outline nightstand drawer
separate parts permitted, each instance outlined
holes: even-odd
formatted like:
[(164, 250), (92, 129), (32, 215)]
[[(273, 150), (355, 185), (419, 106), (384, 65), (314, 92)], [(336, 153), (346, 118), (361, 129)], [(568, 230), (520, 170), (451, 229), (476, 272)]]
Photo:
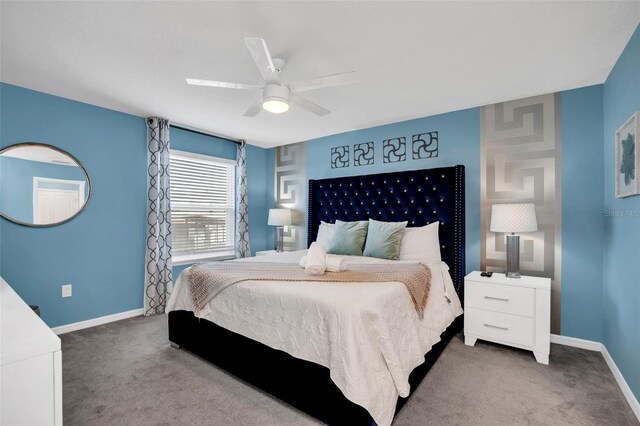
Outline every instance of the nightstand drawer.
[(465, 302), (466, 306), (486, 310), (529, 317), (533, 317), (534, 313), (534, 290), (531, 288), (519, 287), (496, 284), (483, 283), (475, 281), (467, 281), (465, 284)]
[(521, 345), (527, 347), (532, 347), (534, 338), (534, 326), (533, 319), (519, 316), (489, 311), (473, 308), (467, 308), (465, 312), (465, 334), (471, 334), (481, 338), (485, 338), (503, 343)]

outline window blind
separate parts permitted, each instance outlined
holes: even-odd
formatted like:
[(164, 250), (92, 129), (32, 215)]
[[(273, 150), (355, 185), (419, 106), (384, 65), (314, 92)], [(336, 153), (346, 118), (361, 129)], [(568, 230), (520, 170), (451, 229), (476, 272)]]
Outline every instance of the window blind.
[(172, 252), (175, 262), (186, 261), (222, 256), (233, 255), (234, 251), (235, 201), (235, 164), (228, 160), (171, 150), (170, 183), (172, 234)]

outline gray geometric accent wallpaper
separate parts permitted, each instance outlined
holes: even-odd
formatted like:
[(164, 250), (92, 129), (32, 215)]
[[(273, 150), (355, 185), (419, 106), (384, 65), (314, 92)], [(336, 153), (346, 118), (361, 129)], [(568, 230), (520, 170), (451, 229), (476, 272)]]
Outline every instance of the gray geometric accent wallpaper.
[(306, 176), (306, 161), (305, 142), (276, 147), (275, 170), (275, 183), (276, 207), (292, 209), (292, 225), (284, 228), (284, 251), (291, 251), (306, 248), (306, 215), (307, 199)]
[(561, 251), (562, 212), (561, 175), (561, 148), (559, 94), (550, 94), (481, 107), (481, 269), (486, 270), (504, 272), (506, 264), (506, 256), (504, 234), (489, 232), (491, 204), (511, 202), (535, 203), (538, 226), (538, 232), (520, 234), (520, 268), (523, 275), (550, 277), (552, 281), (552, 310), (551, 327), (554, 334), (560, 332)]

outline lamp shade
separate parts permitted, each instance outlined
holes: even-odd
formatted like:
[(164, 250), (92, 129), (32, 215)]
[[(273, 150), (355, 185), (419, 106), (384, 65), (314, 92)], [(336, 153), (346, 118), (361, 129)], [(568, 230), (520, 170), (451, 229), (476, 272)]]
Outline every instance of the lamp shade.
[(284, 226), (291, 225), (292, 222), (291, 217), (291, 209), (275, 208), (277, 209), (270, 209), (268, 217), (268, 225), (275, 226)]
[(534, 203), (520, 203), (518, 204), (496, 204), (492, 205), (491, 219), (490, 226), (490, 231), (495, 232), (522, 233), (523, 232), (534, 232), (538, 230)]

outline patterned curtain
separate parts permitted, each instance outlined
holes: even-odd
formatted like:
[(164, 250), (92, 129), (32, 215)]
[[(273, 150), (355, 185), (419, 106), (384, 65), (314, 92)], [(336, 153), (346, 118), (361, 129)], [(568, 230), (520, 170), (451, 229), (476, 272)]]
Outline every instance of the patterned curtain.
[(248, 221), (247, 187), (246, 174), (246, 142), (242, 140), (237, 144), (236, 161), (236, 234), (235, 257), (238, 258), (250, 257), (251, 253), (249, 244)]
[(170, 187), (169, 120), (153, 117), (147, 119), (148, 180), (146, 256), (145, 265), (144, 315), (147, 316), (164, 312), (169, 294), (169, 285), (172, 281), (171, 234), (170, 199)]

